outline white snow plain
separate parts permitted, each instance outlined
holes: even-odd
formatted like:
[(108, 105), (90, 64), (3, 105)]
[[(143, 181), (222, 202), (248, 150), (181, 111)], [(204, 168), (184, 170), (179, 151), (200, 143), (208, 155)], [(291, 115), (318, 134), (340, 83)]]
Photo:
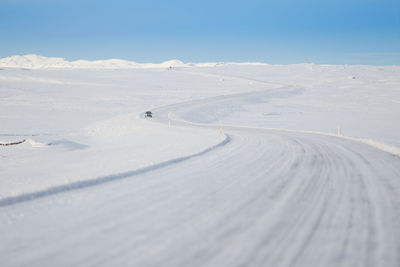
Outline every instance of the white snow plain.
[[(63, 59), (27, 55), (0, 59), (0, 145), (26, 140), (18, 145), (0, 146), (0, 260), (4, 266), (341, 266), (400, 266), (400, 254), (400, 66), (342, 66), (306, 64), (286, 65), (271, 65), (259, 63), (186, 63), (171, 61), (159, 64), (142, 64), (120, 60), (69, 62)], [(142, 113), (147, 110), (154, 111), (153, 119), (145, 119)]]

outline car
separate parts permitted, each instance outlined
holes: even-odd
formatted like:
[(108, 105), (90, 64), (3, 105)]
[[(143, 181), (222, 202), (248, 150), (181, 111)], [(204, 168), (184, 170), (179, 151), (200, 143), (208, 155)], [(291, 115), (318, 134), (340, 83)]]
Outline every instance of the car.
[(146, 111), (145, 114), (145, 118), (152, 118), (152, 112), (150, 111)]

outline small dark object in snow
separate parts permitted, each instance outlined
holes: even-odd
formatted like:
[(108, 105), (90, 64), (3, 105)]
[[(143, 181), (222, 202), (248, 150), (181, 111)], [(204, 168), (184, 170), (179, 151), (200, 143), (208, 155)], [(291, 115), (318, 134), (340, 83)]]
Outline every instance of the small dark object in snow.
[(22, 143), (26, 141), (24, 138), (23, 140), (14, 142), (6, 143), (0, 143), (0, 146), (6, 146), (17, 145)]
[(152, 112), (150, 111), (146, 111), (145, 114), (145, 118), (152, 118)]

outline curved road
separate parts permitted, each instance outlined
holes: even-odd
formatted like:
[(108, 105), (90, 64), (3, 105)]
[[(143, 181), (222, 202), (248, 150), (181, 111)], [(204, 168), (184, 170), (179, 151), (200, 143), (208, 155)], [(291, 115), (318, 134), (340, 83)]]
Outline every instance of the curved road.
[(400, 159), (363, 144), (326, 136), (231, 127), (225, 130), (231, 139), (226, 144), (199, 156), (121, 180), (57, 194), (0, 208), (0, 257), (3, 266), (351, 266), (400, 266)]

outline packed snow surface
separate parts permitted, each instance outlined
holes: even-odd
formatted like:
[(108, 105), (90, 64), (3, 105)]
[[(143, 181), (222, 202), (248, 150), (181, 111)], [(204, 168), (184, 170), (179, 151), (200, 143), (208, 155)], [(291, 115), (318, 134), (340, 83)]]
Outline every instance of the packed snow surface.
[[(120, 60), (70, 62), (63, 59), (27, 55), (0, 59), (0, 258), (1, 266), (325, 266), (400, 266), (400, 66), (338, 66), (307, 64), (285, 65), (270, 65), (258, 63), (185, 63), (174, 61), (157, 64), (142, 64)], [(153, 118), (144, 118), (144, 111), (153, 111)]]

